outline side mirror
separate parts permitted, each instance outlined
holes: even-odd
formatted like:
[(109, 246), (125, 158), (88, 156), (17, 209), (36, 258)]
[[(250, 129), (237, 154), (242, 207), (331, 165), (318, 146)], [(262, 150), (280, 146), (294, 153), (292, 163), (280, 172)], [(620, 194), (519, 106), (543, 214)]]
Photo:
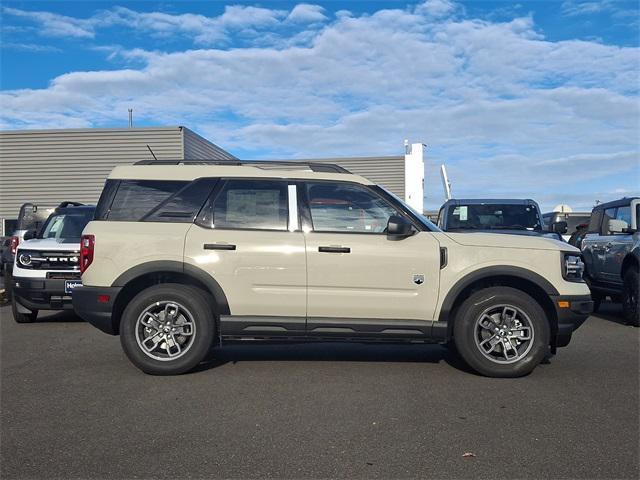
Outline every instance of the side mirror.
[(25, 241), (28, 240), (36, 238), (37, 234), (37, 231), (35, 230), (28, 230), (24, 233), (23, 238)]
[(400, 216), (392, 215), (388, 221), (386, 230), (388, 239), (393, 240), (400, 240), (412, 235), (414, 233), (412, 225), (405, 218)]
[(558, 221), (551, 224), (552, 231), (561, 235), (566, 233), (568, 229), (568, 225), (566, 221)]
[(627, 231), (629, 226), (626, 221), (617, 219), (609, 219), (608, 224), (608, 232), (611, 233), (622, 233)]

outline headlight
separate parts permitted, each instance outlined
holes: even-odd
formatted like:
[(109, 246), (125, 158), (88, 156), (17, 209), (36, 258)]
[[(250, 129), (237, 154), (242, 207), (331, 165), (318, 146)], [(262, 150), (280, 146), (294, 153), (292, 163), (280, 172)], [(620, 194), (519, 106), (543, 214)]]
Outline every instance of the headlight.
[(32, 261), (31, 259), (31, 255), (27, 253), (21, 253), (18, 257), (19, 262), (18, 263), (22, 266), (30, 266)]
[(575, 282), (583, 282), (584, 264), (581, 255), (577, 254), (569, 253), (565, 253), (563, 256), (562, 269), (562, 273), (565, 280)]

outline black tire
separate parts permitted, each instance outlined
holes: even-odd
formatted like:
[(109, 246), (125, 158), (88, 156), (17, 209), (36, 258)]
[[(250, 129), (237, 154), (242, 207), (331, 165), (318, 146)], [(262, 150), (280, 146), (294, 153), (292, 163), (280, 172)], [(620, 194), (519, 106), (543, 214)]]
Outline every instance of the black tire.
[(13, 295), (13, 284), (12, 269), (5, 265), (4, 281), (5, 289), (5, 297), (7, 302), (11, 302)]
[(591, 294), (592, 301), (594, 302), (593, 307), (593, 313), (597, 313), (600, 309), (602, 303), (605, 297), (602, 294), (592, 291)]
[(622, 297), (623, 313), (626, 322), (631, 325), (638, 327), (640, 326), (640, 277), (637, 269), (631, 267), (625, 274), (623, 278), (623, 293)]
[[(18, 323), (33, 323), (37, 318), (38, 310), (29, 310), (29, 313), (23, 313), (19, 312), (17, 303), (16, 298), (12, 295), (11, 300), (12, 313), (14, 320)], [(20, 305), (21, 308), (25, 309), (26, 307)]]
[[(212, 346), (215, 335), (215, 316), (205, 292), (196, 287), (177, 284), (160, 284), (148, 288), (139, 293), (128, 305), (123, 313), (120, 328), (120, 337), (122, 348), (130, 361), (145, 373), (153, 375), (176, 375), (190, 371), (206, 358)], [(159, 360), (146, 353), (139, 344), (136, 334), (136, 329), (143, 329), (138, 323), (138, 319), (146, 309), (164, 302), (174, 302), (185, 308), (195, 326), (191, 342), (185, 352), (175, 359)]]
[[(469, 366), (482, 375), (493, 377), (519, 377), (529, 374), (538, 364), (542, 362), (549, 352), (550, 329), (548, 320), (542, 307), (531, 297), (522, 291), (507, 287), (498, 286), (484, 289), (474, 293), (462, 303), (455, 316), (454, 322), (454, 340), (459, 353)], [(497, 363), (504, 360), (499, 358), (492, 360), (485, 355), (501, 355), (505, 350), (502, 345), (498, 345), (495, 352), (484, 354), (481, 350), (477, 340), (478, 330), (477, 324), (484, 312), (490, 312), (494, 309), (501, 309), (505, 306), (514, 307), (524, 314), (533, 332), (532, 339), (528, 342), (524, 341), (519, 344), (521, 358), (512, 360), (513, 363)], [(495, 337), (500, 340), (496, 332)]]

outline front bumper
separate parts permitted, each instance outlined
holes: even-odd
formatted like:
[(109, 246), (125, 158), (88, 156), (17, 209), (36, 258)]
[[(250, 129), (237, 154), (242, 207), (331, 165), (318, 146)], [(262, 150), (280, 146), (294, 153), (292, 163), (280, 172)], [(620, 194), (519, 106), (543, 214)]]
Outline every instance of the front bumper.
[(569, 344), (573, 332), (581, 326), (593, 311), (593, 302), (590, 295), (583, 295), (579, 296), (559, 296), (553, 297), (557, 320), (557, 329), (554, 347), (563, 347)]
[(78, 315), (92, 325), (106, 333), (113, 335), (118, 335), (119, 325), (113, 317), (113, 311), (116, 299), (121, 290), (121, 287), (93, 287), (84, 286), (74, 289), (73, 298), (73, 308)]
[(12, 277), (12, 295), (15, 296), (17, 302), (30, 310), (73, 310), (71, 294), (65, 293), (65, 280), (80, 280), (79, 274), (73, 278), (62, 279), (60, 278), (46, 278)]

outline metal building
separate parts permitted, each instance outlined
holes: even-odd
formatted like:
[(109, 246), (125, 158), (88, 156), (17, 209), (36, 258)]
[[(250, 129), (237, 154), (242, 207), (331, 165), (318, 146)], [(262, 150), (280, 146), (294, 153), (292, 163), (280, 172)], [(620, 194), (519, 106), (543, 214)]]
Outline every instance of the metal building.
[(158, 159), (236, 159), (232, 155), (185, 127), (179, 126), (168, 127), (38, 130), (0, 131), (0, 217), (1, 235), (11, 234), (5, 231), (5, 221), (15, 219), (22, 204), (28, 202), (43, 205), (55, 205), (62, 201), (97, 202), (106, 178), (114, 166), (153, 158), (150, 148)]
[[(39, 205), (56, 205), (62, 201), (97, 202), (106, 178), (114, 166), (133, 163), (140, 160), (166, 159), (215, 160), (229, 160), (237, 158), (184, 126), (163, 127), (86, 129), (36, 130), (0, 131), (0, 235), (12, 234), (11, 221), (17, 217), (20, 206), (27, 202)], [(348, 157), (309, 159), (304, 161), (336, 163), (383, 186), (408, 202), (412, 207), (421, 212), (423, 208), (424, 161), (422, 144), (405, 145), (405, 155), (374, 157)]]
[(313, 159), (304, 160), (322, 163), (335, 163), (355, 174), (361, 175), (382, 186), (404, 200), (412, 207), (419, 212), (423, 212), (424, 202), (424, 144), (418, 143), (405, 146), (405, 155), (396, 156), (360, 157), (344, 157)]

